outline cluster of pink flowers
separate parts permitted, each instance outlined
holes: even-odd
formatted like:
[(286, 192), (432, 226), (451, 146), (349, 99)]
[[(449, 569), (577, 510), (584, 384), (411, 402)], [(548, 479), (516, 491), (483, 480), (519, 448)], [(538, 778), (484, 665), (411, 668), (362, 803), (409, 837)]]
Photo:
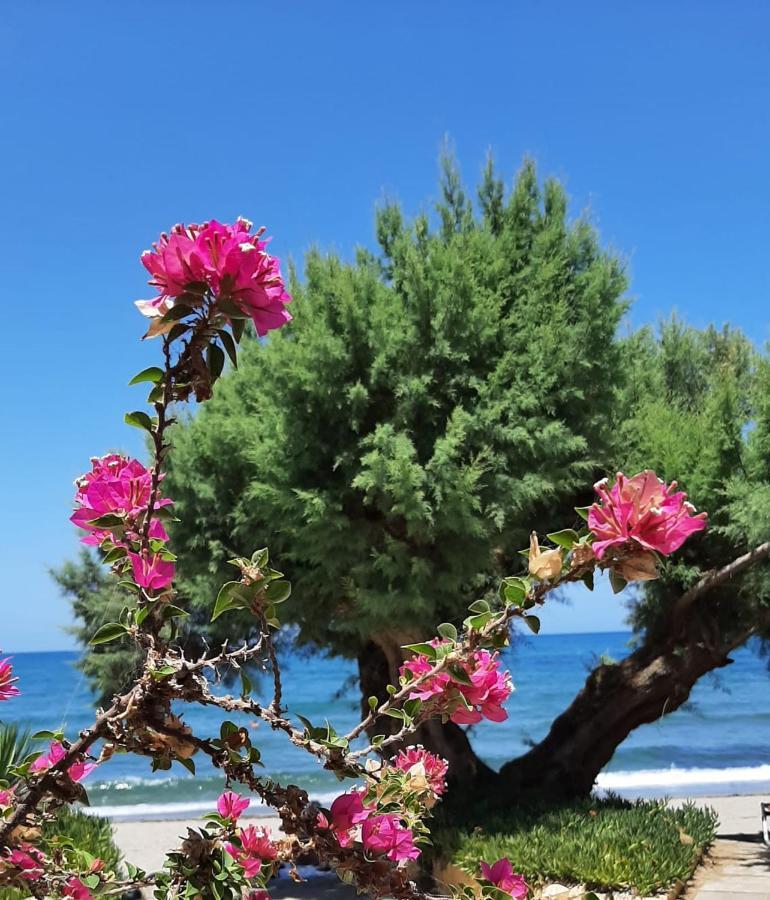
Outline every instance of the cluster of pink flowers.
[[(31, 765), (31, 771), (36, 772), (44, 771), (59, 763), (65, 756), (67, 752), (61, 742), (54, 741), (50, 744), (48, 753), (37, 758)], [(76, 760), (68, 767), (67, 772), (72, 781), (79, 782), (97, 767), (95, 763), (89, 763), (82, 760)]]
[(391, 760), (391, 764), (396, 768), (413, 776), (423, 775), (429, 788), (436, 797), (441, 797), (446, 789), (446, 777), (448, 770), (448, 761), (428, 751), (420, 745), (409, 747), (401, 751)]
[(271, 840), (268, 829), (257, 826), (252, 825), (239, 829), (237, 836), (239, 841), (238, 844), (228, 841), (224, 843), (225, 850), (243, 867), (246, 878), (256, 877), (260, 872), (264, 862), (274, 860), (277, 855), (277, 848)]
[(416, 859), (420, 854), (420, 850), (414, 845), (412, 831), (404, 825), (401, 816), (395, 813), (376, 815), (374, 807), (364, 805), (361, 793), (353, 791), (337, 797), (330, 808), (331, 824), (323, 813), (319, 815), (317, 822), (319, 828), (329, 827), (337, 839), (341, 847), (348, 847), (359, 837), (366, 851), (384, 856), (393, 861)]
[[(513, 689), (509, 671), (502, 670), (498, 653), (481, 649), (473, 652), (470, 657), (460, 663), (465, 672), (470, 684), (459, 681), (445, 669), (421, 682), (410, 695), (410, 699), (419, 699), (426, 703), (430, 702), (434, 710), (446, 713), (455, 724), (476, 724), (485, 718), (497, 722), (503, 721), (508, 717), (503, 705)], [(435, 663), (424, 654), (417, 654), (401, 666), (400, 673), (403, 678), (417, 679), (431, 671)], [(434, 638), (431, 645), (438, 647), (446, 643)]]
[(676, 491), (676, 481), (667, 486), (650, 469), (628, 478), (619, 472), (613, 486), (609, 489), (606, 478), (593, 486), (601, 501), (591, 506), (588, 516), (588, 525), (595, 538), (592, 549), (600, 560), (608, 548), (628, 544), (646, 551), (656, 551), (666, 556), (678, 549), (690, 535), (706, 528), (708, 518), (704, 512), (696, 514), (685, 493)]
[(184, 295), (195, 297), (201, 287), (211, 292), (217, 300), (227, 300), (235, 304), (244, 315), (250, 316), (260, 337), (292, 320), (286, 308), (291, 299), (285, 288), (278, 259), (267, 254), (267, 240), (261, 240), (261, 232), (251, 235), (252, 223), (240, 218), (232, 226), (212, 220), (199, 225), (175, 225), (169, 234), (162, 234), (153, 248), (142, 255), (142, 262), (152, 277), (150, 283), (159, 290), (158, 296), (150, 300), (137, 301), (137, 306), (144, 315), (153, 318), (161, 317), (174, 306), (176, 299)]
[(18, 678), (14, 676), (10, 658), (0, 660), (0, 701), (7, 701), (21, 693), (16, 686)]
[[(101, 546), (107, 539), (116, 545), (130, 547), (139, 540), (139, 532), (150, 501), (152, 486), (152, 473), (137, 460), (118, 454), (109, 454), (103, 457), (92, 459), (92, 470), (76, 480), (75, 510), (70, 519), (73, 523), (89, 533), (81, 540), (88, 545)], [(141, 553), (129, 548), (128, 555), (135, 582), (141, 587), (150, 590), (163, 590), (172, 583), (175, 572), (174, 562), (163, 559), (161, 553)], [(168, 541), (168, 535), (161, 521), (153, 516), (147, 535), (153, 540)], [(109, 515), (120, 518), (120, 525), (98, 525), (93, 523)], [(171, 499), (158, 497), (155, 502), (156, 509), (172, 504)]]
[(482, 877), (503, 892), (516, 900), (524, 900), (528, 893), (528, 885), (521, 875), (514, 873), (512, 865), (507, 858), (502, 858), (492, 865), (482, 862), (480, 865)]

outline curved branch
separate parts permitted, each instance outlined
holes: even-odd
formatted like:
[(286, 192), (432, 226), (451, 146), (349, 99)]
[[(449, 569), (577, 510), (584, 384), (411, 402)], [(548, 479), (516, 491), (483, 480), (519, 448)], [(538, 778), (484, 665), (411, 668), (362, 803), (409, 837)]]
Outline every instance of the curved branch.
[(708, 572), (692, 587), (682, 594), (675, 604), (673, 615), (675, 622), (680, 622), (697, 600), (712, 589), (741, 574), (746, 570), (768, 558), (770, 554), (770, 541), (766, 541), (719, 569), (714, 569)]

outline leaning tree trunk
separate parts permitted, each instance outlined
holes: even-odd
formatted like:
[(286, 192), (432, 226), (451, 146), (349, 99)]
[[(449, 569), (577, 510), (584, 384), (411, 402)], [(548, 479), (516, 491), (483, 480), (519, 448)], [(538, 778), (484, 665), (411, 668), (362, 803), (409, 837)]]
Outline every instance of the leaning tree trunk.
[[(442, 724), (439, 720), (431, 720), (420, 727), (409, 739), (409, 744), (418, 743), (449, 761), (449, 785), (478, 786), (489, 785), (496, 775), (474, 752), (465, 731), (453, 723)], [(404, 659), (401, 645), (419, 641), (417, 636), (391, 633), (377, 635), (363, 647), (358, 656), (359, 677), (362, 696), (362, 715), (369, 713), (368, 698), (375, 695), (380, 703), (387, 698), (386, 685), (398, 684), (399, 668)], [(383, 718), (369, 734), (395, 732), (399, 727), (398, 720)]]
[(617, 748), (636, 727), (654, 721), (677, 709), (687, 700), (694, 685), (704, 674), (730, 664), (729, 654), (760, 629), (770, 624), (770, 615), (760, 616), (733, 634), (723, 636), (708, 606), (710, 592), (770, 557), (770, 541), (760, 544), (721, 568), (710, 571), (678, 598), (672, 606), (665, 628), (658, 632), (668, 637), (650, 637), (641, 647), (620, 663), (600, 665), (591, 672), (582, 689), (569, 706), (553, 723), (547, 736), (527, 753), (503, 766), (497, 779), (495, 796), (510, 799), (532, 792), (565, 797), (588, 795), (603, 767), (609, 762)]
[(644, 645), (619, 663), (600, 665), (590, 673), (583, 687), (566, 710), (554, 721), (547, 736), (524, 755), (504, 765), (500, 772), (496, 788), (497, 794), (509, 800), (530, 793), (558, 797), (584, 796), (589, 794), (601, 770), (609, 761), (617, 748), (636, 727), (654, 721), (678, 708), (687, 700), (694, 685), (704, 674), (731, 663), (725, 648), (708, 646), (706, 642), (690, 642)]

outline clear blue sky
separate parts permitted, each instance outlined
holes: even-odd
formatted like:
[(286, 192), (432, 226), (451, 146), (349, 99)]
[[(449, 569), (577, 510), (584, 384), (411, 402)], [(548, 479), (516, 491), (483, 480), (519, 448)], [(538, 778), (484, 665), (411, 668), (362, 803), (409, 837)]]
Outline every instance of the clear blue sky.
[[(512, 176), (526, 152), (535, 156), (541, 171), (564, 179), (576, 211), (589, 208), (604, 241), (629, 258), (634, 324), (654, 321), (675, 307), (694, 324), (731, 321), (761, 343), (768, 338), (770, 219), (770, 4), (756, 2), (541, 3), (439, 0), (328, 3), (204, 2), (26, 2), (5, 4), (0, 25), (0, 166), (4, 215), (0, 221), (3, 320), (2, 515), (0, 542), (4, 623), (0, 646), (9, 651), (66, 647), (68, 610), (45, 571), (77, 550), (68, 517), (74, 479), (92, 455), (117, 447), (140, 453), (140, 436), (122, 425), (122, 413), (137, 401), (126, 380), (154, 357), (138, 340), (142, 327), (131, 301), (148, 293), (138, 255), (160, 231), (178, 221), (244, 215), (270, 228), (276, 255), (299, 259), (312, 243), (348, 254), (356, 243), (372, 243), (373, 204), (384, 196), (399, 198), (411, 212), (435, 198), (438, 150), (444, 133), (452, 136), (466, 179), (474, 181), (491, 146), (504, 173)], [(546, 614), (543, 625), (551, 631), (620, 628), (623, 609), (605, 594)]]

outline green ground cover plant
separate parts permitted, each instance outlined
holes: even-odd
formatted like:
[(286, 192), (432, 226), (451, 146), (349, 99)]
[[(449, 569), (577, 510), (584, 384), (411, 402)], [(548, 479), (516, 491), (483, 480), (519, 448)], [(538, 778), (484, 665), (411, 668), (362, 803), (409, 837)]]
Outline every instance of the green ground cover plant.
[(674, 809), (662, 800), (639, 800), (632, 802), (610, 796), (577, 800), (554, 806), (515, 806), (503, 811), (482, 803), (464, 811), (453, 808), (441, 811), (440, 823), (434, 830), (434, 858), (437, 868), (449, 861), (465, 871), (472, 871), (478, 859), (509, 858), (530, 884), (546, 881), (584, 884), (594, 890), (634, 890), (643, 896), (665, 890), (678, 881), (687, 879), (715, 838), (717, 817), (713, 809), (698, 808), (690, 801)]

